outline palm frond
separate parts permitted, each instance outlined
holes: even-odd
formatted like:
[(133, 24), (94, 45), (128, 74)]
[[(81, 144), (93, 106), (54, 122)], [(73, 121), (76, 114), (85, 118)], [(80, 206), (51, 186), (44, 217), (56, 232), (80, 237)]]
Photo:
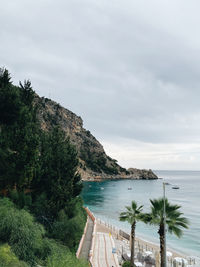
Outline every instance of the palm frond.
[(131, 204), (131, 206), (125, 206), (126, 210), (125, 212), (121, 212), (119, 217), (120, 221), (126, 221), (130, 223), (131, 224), (132, 224), (137, 221), (140, 221), (141, 219), (142, 210), (143, 206), (138, 206), (136, 202), (134, 201), (132, 201)]

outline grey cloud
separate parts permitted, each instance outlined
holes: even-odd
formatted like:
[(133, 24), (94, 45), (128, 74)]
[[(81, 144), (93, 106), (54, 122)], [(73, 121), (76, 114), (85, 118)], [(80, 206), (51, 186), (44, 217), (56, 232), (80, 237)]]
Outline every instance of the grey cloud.
[[(155, 143), (186, 142), (194, 141), (199, 143), (199, 127), (200, 112), (199, 101), (200, 95), (199, 84), (200, 57), (198, 45), (199, 41), (194, 26), (200, 20), (196, 11), (200, 6), (198, 2), (189, 4), (185, 1), (168, 4), (164, 1), (148, 1), (135, 2), (130, 0), (124, 1), (92, 1), (88, 0), (82, 1), (75, 0), (71, 1), (60, 0), (55, 2), (50, 0), (35, 1), (31, 0), (27, 1), (9, 1), (2, 3), (0, 22), (3, 26), (0, 30), (1, 38), (0, 48), (1, 52), (0, 58), (1, 64), (9, 68), (14, 77), (14, 81), (30, 78), (37, 93), (41, 95), (49, 96), (83, 117), (86, 127), (98, 137), (107, 139), (121, 137)], [(196, 22), (191, 16), (193, 10)], [(185, 11), (188, 5), (192, 10)], [(184, 9), (181, 14), (180, 7)]]

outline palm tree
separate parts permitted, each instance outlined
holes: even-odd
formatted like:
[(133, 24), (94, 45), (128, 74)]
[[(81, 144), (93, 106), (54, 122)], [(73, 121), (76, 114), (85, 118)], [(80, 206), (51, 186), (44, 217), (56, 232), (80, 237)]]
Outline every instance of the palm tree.
[(134, 258), (135, 240), (135, 234), (136, 222), (142, 220), (142, 210), (143, 206), (139, 206), (139, 208), (137, 204), (135, 201), (132, 201), (131, 206), (126, 206), (126, 211), (121, 213), (120, 214), (120, 221), (126, 221), (131, 224), (131, 265), (129, 266), (133, 267), (134, 265)]
[[(175, 235), (180, 238), (181, 237), (183, 233), (182, 229), (184, 228), (188, 228), (189, 222), (186, 217), (182, 217), (183, 213), (182, 214), (179, 210), (182, 206), (170, 204), (168, 200), (168, 199), (165, 198), (166, 221), (166, 225), (165, 227), (164, 220), (164, 198), (158, 198), (160, 199), (156, 199), (150, 200), (151, 204), (151, 212), (146, 214), (145, 213), (144, 219), (145, 223), (149, 223), (150, 224), (159, 226), (158, 233), (160, 237), (160, 251), (161, 263), (161, 267), (165, 267), (165, 237), (165, 231), (164, 231), (167, 227), (168, 232)], [(166, 227), (165, 229), (163, 228)]]

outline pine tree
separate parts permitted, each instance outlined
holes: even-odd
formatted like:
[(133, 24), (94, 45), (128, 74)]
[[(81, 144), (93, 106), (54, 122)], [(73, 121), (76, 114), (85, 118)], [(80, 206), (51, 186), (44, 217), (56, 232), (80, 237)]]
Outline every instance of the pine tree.
[(0, 82), (1, 86), (0, 91), (0, 159), (1, 162), (0, 167), (0, 189), (11, 189), (15, 186), (18, 190), (22, 191), (26, 188), (30, 186), (30, 182), (34, 178), (37, 165), (38, 155), (39, 150), (38, 149), (39, 142), (38, 135), (38, 130), (39, 128), (36, 121), (36, 115), (35, 108), (33, 104), (33, 100), (34, 92), (31, 87), (31, 83), (29, 81), (24, 83), (24, 86), (18, 87), (13, 86), (10, 80), (10, 76), (7, 70), (0, 70)]
[(37, 178), (33, 183), (34, 191), (36, 195), (45, 194), (47, 201), (47, 208), (49, 211), (46, 210), (45, 214), (50, 214), (54, 217), (56, 217), (59, 211), (67, 206), (73, 198), (79, 195), (81, 191), (82, 187), (80, 180), (80, 176), (77, 172), (78, 160), (76, 151), (74, 147), (70, 142), (69, 138), (66, 138), (64, 132), (57, 127), (56, 127), (49, 133), (43, 133), (41, 147), (40, 160), (41, 166), (40, 164), (39, 174)]

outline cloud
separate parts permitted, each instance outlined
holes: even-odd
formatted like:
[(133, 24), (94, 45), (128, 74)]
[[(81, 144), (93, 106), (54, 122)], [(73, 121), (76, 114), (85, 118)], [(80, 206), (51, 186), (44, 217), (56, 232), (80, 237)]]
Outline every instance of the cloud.
[(177, 144), (170, 143), (166, 148), (166, 144), (143, 143), (133, 139), (129, 140), (126, 139), (120, 142), (106, 142), (102, 141), (107, 153), (118, 160), (119, 164), (127, 168), (132, 167), (159, 170), (157, 169), (168, 170), (199, 170), (200, 145), (195, 144), (197, 143), (185, 144), (181, 143)]
[[(30, 0), (17, 0), (2, 3), (0, 13), (1, 30), (0, 59), (2, 66), (6, 66), (11, 72), (15, 83), (20, 80), (31, 79), (34, 88), (39, 95), (52, 98), (79, 115), (83, 117), (85, 127), (91, 131), (95, 136), (104, 142), (106, 148), (115, 144), (114, 139), (122, 149), (125, 141), (136, 140), (142, 146), (133, 154), (136, 158), (141, 148), (151, 161), (153, 156), (148, 151), (150, 143), (155, 145), (150, 147), (153, 151), (158, 145), (165, 153), (172, 143), (178, 146), (194, 144), (199, 148), (200, 116), (200, 108), (199, 104), (200, 94), (200, 55), (199, 51), (200, 39), (197, 26), (200, 22), (198, 11), (200, 7), (200, 3), (196, 0), (192, 1), (178, 0), (171, 2), (166, 0), (136, 1), (100, 0), (96, 1), (88, 0), (59, 1), (47, 0), (36, 1)], [(182, 156), (184, 152), (173, 145), (171, 149), (180, 156), (180, 162), (185, 160)], [(174, 157), (170, 162), (179, 166)], [(188, 167), (197, 164), (188, 161)], [(192, 158), (194, 150), (189, 150)]]

